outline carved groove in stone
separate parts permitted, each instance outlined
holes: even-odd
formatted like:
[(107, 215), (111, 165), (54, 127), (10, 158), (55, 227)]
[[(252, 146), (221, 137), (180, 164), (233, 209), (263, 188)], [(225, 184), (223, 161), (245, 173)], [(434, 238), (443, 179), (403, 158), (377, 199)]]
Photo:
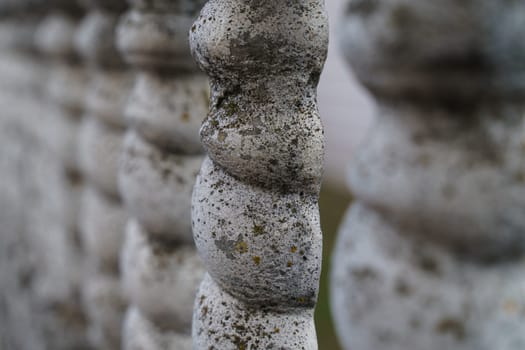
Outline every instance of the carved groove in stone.
[(194, 189), (192, 218), (195, 242), (208, 272), (197, 297), (194, 309), (193, 334), (194, 349), (317, 349), (317, 344), (313, 318), (313, 309), (316, 302), (321, 264), (321, 237), (317, 203), (322, 171), (323, 147), (322, 129), (316, 103), (316, 86), (326, 56), (328, 33), (327, 21), (323, 0), (310, 0), (295, 2), (269, 1), (213, 0), (206, 4), (190, 32), (190, 40), (194, 57), (211, 79), (211, 109), (201, 129), (201, 139), (208, 153)]
[(358, 77), (376, 96), (379, 106), (378, 120), (354, 162), (349, 176), (350, 188), (359, 201), (350, 208), (340, 234), (333, 262), (331, 302), (340, 338), (346, 348), (355, 350), (448, 349), (483, 350), (496, 349), (507, 350), (523, 348), (525, 344), (525, 312), (523, 260), (525, 244), (525, 197), (523, 156), (524, 128), (524, 90), (523, 81), (525, 49), (516, 36), (525, 29), (523, 18), (525, 4), (483, 0), (467, 2), (446, 1), (438, 3), (426, 0), (366, 1), (355, 0), (348, 3), (343, 31), (345, 36), (344, 50)]
[(133, 8), (122, 18), (118, 31), (119, 48), (128, 62), (139, 69), (126, 111), (126, 120), (129, 126), (125, 140), (119, 179), (119, 183), (130, 218), (127, 228), (125, 244), (121, 259), (124, 289), (131, 303), (124, 324), (124, 349), (170, 349), (191, 350), (191, 337), (192, 305), (198, 286), (204, 274), (204, 269), (195, 249), (191, 232), (191, 195), (194, 182), (203, 158), (198, 136), (198, 128), (207, 111), (208, 93), (206, 77), (199, 73), (191, 58), (187, 36), (200, 1), (172, 1), (156, 0), (152, 1), (132, 1)]

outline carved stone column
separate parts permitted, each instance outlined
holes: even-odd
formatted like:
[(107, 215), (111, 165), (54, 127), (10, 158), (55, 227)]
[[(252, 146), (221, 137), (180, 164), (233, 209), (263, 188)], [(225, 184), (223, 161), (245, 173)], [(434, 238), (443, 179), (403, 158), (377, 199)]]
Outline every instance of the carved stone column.
[(525, 29), (525, 3), (487, 0), (469, 1), (431, 1), (427, 0), (363, 1), (348, 2), (343, 28), (345, 52), (359, 78), (375, 96), (379, 107), (378, 120), (352, 166), (348, 181), (358, 201), (350, 209), (341, 231), (333, 262), (332, 289), (332, 305), (340, 338), (347, 349), (358, 350), (456, 349), (483, 350), (509, 350), (525, 348), (525, 231), (524, 140), (525, 84), (525, 49), (521, 35)]
[(124, 113), (124, 106), (130, 90), (131, 77), (117, 51), (115, 33), (119, 16), (126, 7), (125, 1), (87, 0), (83, 2), (89, 12), (84, 18), (76, 36), (76, 47), (89, 66), (89, 85), (85, 96), (86, 112), (81, 126), (79, 157), (87, 184), (82, 195), (81, 232), (87, 255), (87, 275), (84, 287), (84, 298), (90, 322), (90, 339), (97, 349), (120, 349), (122, 321), (127, 303), (121, 289), (119, 262), (127, 218), (118, 186), (118, 165), (121, 154), (125, 128)]
[(187, 36), (191, 25), (200, 6), (199, 1), (180, 0), (176, 1), (157, 0), (153, 1), (131, 1), (133, 8), (122, 20), (118, 35), (119, 46), (126, 59), (139, 70), (126, 112), (129, 129), (126, 137), (119, 182), (130, 218), (127, 228), (126, 240), (121, 259), (124, 287), (131, 304), (127, 314), (124, 329), (124, 349), (191, 349), (191, 326), (193, 301), (204, 271), (193, 244), (191, 229), (191, 192), (203, 158), (203, 151), (198, 138), (198, 129), (207, 111), (208, 95), (207, 78), (201, 74), (191, 58)]
[(192, 215), (194, 235), (198, 249), (208, 271), (196, 299), (193, 326), (194, 349), (317, 349), (317, 344), (313, 316), (317, 295), (320, 270), (322, 241), (317, 204), (322, 171), (323, 147), (322, 129), (316, 103), (316, 87), (326, 55), (328, 36), (327, 18), (322, 0), (309, 0), (297, 2), (268, 1), (210, 0), (191, 29), (190, 40), (194, 57), (211, 79), (211, 110), (201, 129), (201, 138), (208, 153), (194, 189)]

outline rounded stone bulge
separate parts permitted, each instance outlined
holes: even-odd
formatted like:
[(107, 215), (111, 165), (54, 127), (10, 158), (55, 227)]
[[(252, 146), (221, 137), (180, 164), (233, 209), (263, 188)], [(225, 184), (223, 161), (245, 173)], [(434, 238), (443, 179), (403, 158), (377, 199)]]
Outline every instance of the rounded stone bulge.
[(291, 71), (307, 75), (314, 71), (319, 73), (326, 57), (328, 38), (328, 22), (322, 1), (310, 0), (295, 3), (285, 2), (273, 3), (229, 0), (211, 0), (205, 5), (190, 31), (190, 42), (193, 55), (201, 67), (210, 77), (230, 79), (239, 76), (244, 82), (247, 78), (271, 75), (279, 76), (282, 72)]
[(267, 310), (253, 307), (249, 304), (234, 298), (218, 286), (209, 275), (205, 276), (195, 300), (195, 310), (193, 320), (193, 349), (200, 350), (209, 349), (209, 344), (215, 344), (217, 349), (250, 349), (293, 350), (297, 349), (314, 350), (318, 349), (312, 309), (302, 308), (297, 309), (292, 312), (274, 312)]
[(160, 350), (172, 349), (181, 350), (192, 350), (192, 341), (191, 336), (160, 328), (144, 316), (138, 308), (134, 307), (130, 307), (126, 314), (123, 325), (123, 348), (128, 349), (137, 349)]
[[(521, 119), (522, 107), (515, 110), (505, 109), (506, 118), (491, 115), (497, 109), (477, 110), (473, 126), (467, 134), (457, 131), (469, 121), (461, 121), (467, 116), (420, 109), (409, 109), (383, 110), (383, 115), (352, 163), (348, 179), (354, 194), (387, 217), (390, 221), (404, 228), (405, 232), (424, 232), (427, 239), (445, 245), (473, 259), (509, 259), (525, 252), (525, 220), (521, 214), (525, 208), (525, 191), (522, 180), (525, 169), (520, 159), (522, 146)], [(499, 139), (498, 132), (505, 136)]]
[(211, 276), (226, 291), (243, 302), (270, 308), (285, 305), (289, 307), (313, 307), (316, 301), (321, 263), (322, 238), (319, 226), (319, 214), (315, 195), (293, 193), (285, 194), (260, 188), (237, 180), (207, 158), (204, 162), (194, 190), (192, 216), (194, 236), (197, 248)]
[(165, 329), (177, 329), (183, 332), (189, 332), (191, 328), (192, 308), (194, 297), (200, 283), (204, 270), (202, 263), (193, 247), (186, 245), (180, 245), (175, 242), (148, 237), (148, 233), (135, 221), (130, 221), (127, 226), (126, 233), (126, 238), (121, 257), (121, 266), (123, 285), (132, 304), (139, 308), (144, 315), (158, 326)]
[(502, 88), (507, 91), (515, 89), (524, 90), (523, 84), (515, 77), (517, 68), (521, 73), (524, 68), (525, 47), (517, 37), (525, 28), (525, 22), (519, 14), (525, 10), (525, 4), (518, 2), (509, 3), (489, 0), (471, 1), (461, 1), (447, 0), (438, 2), (406, 0), (385, 1), (350, 0), (346, 6), (345, 18), (340, 27), (343, 52), (359, 79), (369, 88), (384, 94), (399, 96), (401, 92), (432, 98), (438, 92), (450, 98), (456, 95), (475, 98), (479, 92), (493, 93)]
[(190, 16), (185, 14), (177, 14), (161, 12), (141, 12), (133, 10), (125, 14), (117, 30), (117, 45), (120, 51), (123, 55), (126, 61), (136, 66), (160, 68), (165, 67), (170, 69), (175, 68), (183, 70), (198, 70), (187, 48), (188, 44), (187, 33), (194, 19)]
[(203, 149), (198, 136), (199, 130), (202, 120), (208, 112), (209, 91), (207, 78), (202, 75), (181, 76), (174, 80), (172, 76), (162, 76), (157, 74), (139, 73), (125, 112), (127, 123), (145, 139), (169, 151), (186, 154), (194, 154), (203, 153)]
[(481, 264), (464, 259), (459, 255), (451, 254), (449, 249), (437, 246), (427, 241), (422, 231), (417, 237), (408, 237), (382, 218), (380, 214), (363, 205), (358, 204), (351, 207), (342, 226), (333, 261), (338, 263), (333, 266), (331, 280), (332, 289), (331, 302), (333, 313), (341, 340), (346, 347), (358, 349), (374, 349), (387, 347), (393, 350), (418, 349), (457, 349), (464, 350), (519, 349), (524, 344), (525, 320), (525, 302), (522, 296), (525, 276), (522, 263), (514, 264)]
[(231, 96), (224, 101), (225, 107), (209, 114), (201, 129), (202, 141), (211, 158), (233, 176), (256, 185), (280, 190), (284, 192), (299, 191), (317, 194), (322, 173), (324, 149), (323, 131), (319, 115), (312, 100), (298, 98), (295, 105), (287, 109), (288, 103), (257, 108), (246, 104)]
[(193, 186), (203, 157), (201, 155), (191, 156), (168, 154), (142, 139), (134, 131), (127, 133), (120, 166), (121, 170), (119, 174), (121, 192), (127, 208), (131, 216), (135, 217), (149, 233), (171, 240), (181, 242), (193, 243), (191, 228), (190, 205)]
[(115, 41), (115, 28), (118, 20), (118, 16), (114, 14), (95, 11), (85, 17), (76, 33), (75, 43), (76, 49), (86, 61), (95, 63), (104, 66), (122, 66), (122, 60), (116, 48)]

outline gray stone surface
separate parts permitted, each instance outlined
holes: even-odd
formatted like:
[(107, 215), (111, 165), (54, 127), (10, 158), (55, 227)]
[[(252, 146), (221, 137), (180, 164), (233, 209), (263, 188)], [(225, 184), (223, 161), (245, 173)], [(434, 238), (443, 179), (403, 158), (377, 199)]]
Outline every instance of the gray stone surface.
[(204, 269), (195, 249), (191, 232), (191, 192), (204, 155), (198, 137), (199, 126), (207, 111), (208, 95), (207, 80), (197, 69), (191, 58), (187, 36), (200, 1), (156, 1), (131, 1), (133, 7), (122, 17), (118, 31), (118, 46), (127, 61), (137, 69), (135, 84), (126, 108), (127, 133), (124, 144), (119, 176), (119, 185), (130, 216), (121, 261), (124, 287), (131, 304), (126, 315), (123, 332), (123, 349), (166, 350), (188, 350), (192, 348), (191, 334), (192, 306), (198, 286), (204, 274)]
[(73, 258), (76, 250), (68, 208), (70, 198), (63, 159), (58, 151), (68, 141), (61, 133), (61, 114), (46, 85), (50, 77), (50, 67), (42, 57), (37, 55), (35, 44), (41, 38), (38, 13), (30, 10), (26, 13), (2, 23), (2, 57), (1, 62), (2, 88), (1, 99), (2, 139), (6, 141), (6, 147), (2, 147), (2, 189), (0, 196), (0, 206), (7, 216), (2, 217), (0, 264), (1, 268), (0, 325), (2, 342), (1, 347), (8, 349), (59, 349), (82, 348), (85, 344), (85, 323), (77, 293), (79, 266)]
[(444, 2), (397, 0), (393, 1), (350, 1), (345, 12), (344, 33), (344, 50), (358, 77), (374, 94), (379, 104), (378, 119), (352, 164), (348, 179), (358, 202), (350, 210), (342, 227), (333, 262), (332, 305), (340, 338), (346, 348), (355, 350), (440, 349), (498, 350), (522, 349), (525, 345), (525, 301), (523, 297), (523, 256), (525, 245), (525, 195), (523, 159), (524, 123), (523, 46), (515, 35), (525, 27), (523, 18), (524, 4), (493, 1)]
[(190, 41), (194, 58), (211, 79), (211, 97), (210, 112), (201, 129), (201, 138), (209, 157), (204, 162), (194, 190), (192, 218), (196, 244), (208, 270), (195, 304), (193, 330), (194, 349), (317, 349), (312, 313), (316, 301), (321, 262), (321, 234), (319, 224), (317, 200), (321, 179), (324, 148), (321, 125), (316, 103), (316, 87), (327, 52), (328, 24), (323, 2), (314, 0), (298, 3), (225, 0), (212, 0), (205, 5), (190, 32)]
[(81, 231), (87, 257), (87, 276), (83, 292), (84, 302), (88, 311), (90, 341), (96, 349), (117, 349), (121, 347), (122, 324), (127, 302), (121, 287), (122, 282), (119, 267), (119, 257), (124, 240), (126, 224), (128, 216), (122, 202), (118, 184), (118, 166), (122, 151), (125, 127), (124, 114), (125, 104), (131, 88), (132, 78), (116, 48), (116, 28), (120, 15), (126, 7), (125, 1), (81, 1), (87, 12), (75, 32), (75, 51), (83, 60), (87, 75), (85, 80), (87, 85), (83, 98), (85, 109), (79, 129), (77, 155), (86, 184), (82, 193)]

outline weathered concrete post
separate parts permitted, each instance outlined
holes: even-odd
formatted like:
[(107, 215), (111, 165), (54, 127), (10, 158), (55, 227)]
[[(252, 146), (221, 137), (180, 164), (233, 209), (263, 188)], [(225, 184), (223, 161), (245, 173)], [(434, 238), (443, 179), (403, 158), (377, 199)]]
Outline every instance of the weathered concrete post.
[(323, 164), (323, 135), (316, 103), (316, 87), (326, 55), (328, 36), (328, 23), (322, 0), (289, 1), (270, 1), (211, 0), (205, 6), (190, 31), (190, 41), (194, 57), (211, 79), (211, 109), (201, 129), (201, 139), (208, 153), (194, 189), (192, 217), (195, 242), (208, 271), (197, 296), (194, 309), (193, 332), (194, 349), (317, 349), (317, 344), (313, 316), (317, 295), (320, 270), (322, 241), (317, 204)]
[(525, 348), (525, 267), (523, 258), (525, 245), (524, 127), (525, 97), (525, 48), (521, 35), (525, 29), (525, 3), (487, 0), (469, 1), (431, 1), (427, 0), (363, 1), (348, 2), (343, 28), (345, 52), (358, 77), (375, 96), (379, 107), (378, 119), (351, 168), (348, 180), (358, 201), (350, 209), (340, 233), (332, 268), (332, 304), (339, 335), (345, 347), (354, 350), (460, 349), (469, 350), (508, 350)]
[(119, 258), (125, 230), (127, 215), (122, 203), (118, 185), (118, 166), (122, 148), (125, 127), (124, 116), (124, 106), (130, 91), (130, 76), (116, 48), (115, 32), (120, 13), (124, 11), (126, 5), (125, 1), (90, 0), (85, 2), (88, 12), (76, 34), (76, 47), (88, 65), (89, 77), (88, 88), (85, 95), (86, 110), (80, 130), (79, 141), (79, 159), (87, 183), (82, 195), (82, 205), (81, 224), (82, 238), (87, 255), (87, 275), (84, 287), (84, 298), (88, 313), (90, 325), (90, 339), (97, 349), (116, 349), (120, 348), (122, 321), (126, 306), (126, 301), (122, 292), (119, 265)]
[(191, 231), (191, 192), (203, 158), (203, 150), (198, 137), (198, 129), (207, 112), (208, 98), (208, 82), (192, 60), (187, 37), (189, 29), (201, 6), (199, 1), (181, 0), (175, 1), (155, 0), (151, 1), (131, 1), (133, 7), (122, 20), (118, 32), (119, 47), (125, 58), (138, 70), (135, 85), (127, 106), (126, 116), (129, 127), (126, 137), (120, 172), (120, 187), (130, 217), (121, 261), (124, 287), (131, 304), (124, 325), (124, 349), (160, 350), (164, 349), (191, 350), (191, 326), (193, 301), (199, 284), (204, 274), (204, 269), (195, 249)]

